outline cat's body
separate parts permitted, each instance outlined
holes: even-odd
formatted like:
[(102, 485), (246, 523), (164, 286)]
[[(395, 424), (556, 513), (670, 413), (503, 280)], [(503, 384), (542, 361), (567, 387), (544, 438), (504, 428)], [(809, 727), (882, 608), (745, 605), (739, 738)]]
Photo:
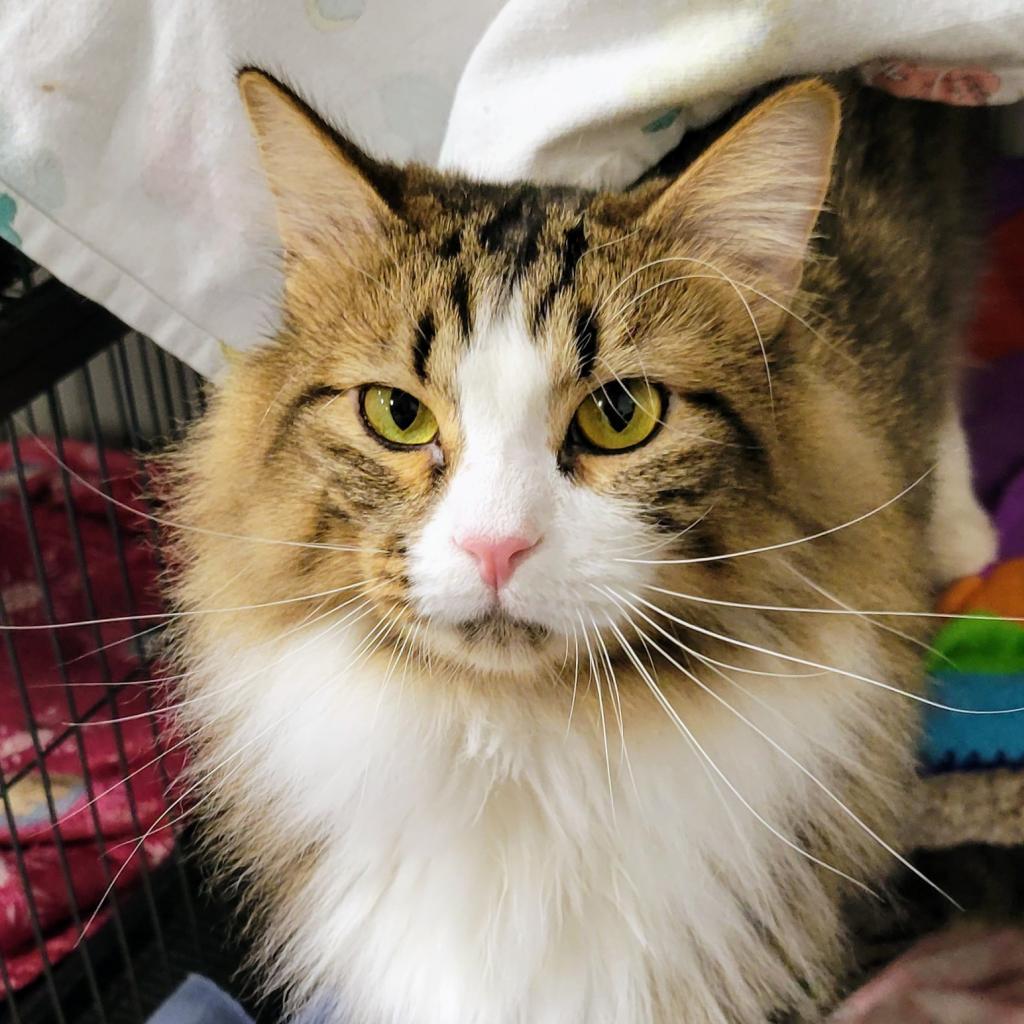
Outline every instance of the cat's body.
[[(176, 592), (183, 610), (237, 608), (183, 619), (184, 723), (194, 733), (211, 835), (227, 861), (241, 870), (264, 936), (270, 981), (333, 1003), (345, 1024), (760, 1024), (772, 1014), (814, 1022), (834, 997), (846, 961), (841, 904), (857, 890), (828, 867), (875, 885), (889, 867), (912, 786), (916, 711), (898, 689), (920, 690), (920, 622), (895, 619), (901, 636), (844, 609), (923, 609), (930, 599), (933, 557), (925, 538), (935, 499), (929, 476), (952, 404), (954, 345), (973, 264), (962, 114), (856, 96), (842, 140), (826, 235), (797, 292), (805, 246), (828, 176), (835, 101), (822, 85), (797, 86), (751, 115), (676, 185), (652, 184), (624, 197), (532, 188), (470, 186), (421, 171), (383, 170), (303, 120), (304, 112), (261, 77), (243, 83), (289, 250), (286, 327), (277, 343), (238, 367), (178, 460), (177, 520), (183, 568)], [(597, 388), (650, 378), (665, 423), (618, 452), (581, 441), (579, 412)], [(379, 442), (364, 386), (379, 383), (414, 393), (437, 417), (437, 439), (417, 446)], [(506, 538), (515, 555), (479, 554), (478, 536)], [(729, 602), (837, 611), (825, 614), (730, 607)], [(918, 147), (880, 154), (883, 137)], [(963, 498), (957, 465), (941, 471)], [(941, 132), (923, 147), (922, 119)]]

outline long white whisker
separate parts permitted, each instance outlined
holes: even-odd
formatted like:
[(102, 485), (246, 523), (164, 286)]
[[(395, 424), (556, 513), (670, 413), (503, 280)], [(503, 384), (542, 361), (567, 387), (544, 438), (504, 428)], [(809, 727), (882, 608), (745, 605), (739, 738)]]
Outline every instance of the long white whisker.
[(640, 800), (640, 794), (632, 768), (625, 736), (624, 721), (619, 690), (615, 673), (607, 647), (595, 619), (591, 613), (590, 618), (595, 634), (596, 641), (600, 648), (610, 697), (617, 724), (620, 740), (620, 766), (624, 760), (636, 798)]
[[(352, 584), (315, 593), (270, 601), (216, 608), (204, 608), (175, 612), (153, 613), (57, 623), (39, 624), (0, 624), (0, 630), (9, 631), (36, 631), (69, 628), (79, 628), (88, 626), (157, 619), (170, 621), (183, 618), (219, 614), (226, 614), (275, 607), (304, 602), (337, 594), (363, 586), (368, 580), (363, 580)], [(135, 637), (128, 637), (120, 643)]]
[[(174, 828), (182, 821), (190, 815), (195, 813), (198, 808), (205, 800), (205, 798), (196, 804), (188, 808), (181, 814), (166, 822), (163, 827), (168, 828)], [(377, 651), (384, 641), (384, 637), (380, 633), (381, 622), (378, 625), (364, 643), (365, 644), (377, 636), (377, 640), (374, 644), (372, 649), (366, 655), (367, 658)], [(245, 767), (244, 763), (239, 763), (225, 778), (221, 780), (221, 785)], [(135, 841), (132, 838), (107, 848), (112, 851), (119, 849)], [(182, 794), (184, 795), (173, 802), (172, 807), (184, 799), (186, 794)], [(241, 753), (245, 749), (243, 746), (242, 750), (236, 752), (236, 755)], [(357, 667), (359, 661), (350, 667)], [(209, 778), (208, 774), (201, 782)], [(226, 761), (217, 768), (223, 767)], [(148, 835), (143, 839), (148, 838)], [(357, 647), (357, 654), (359, 650)], [(317, 693), (322, 691), (316, 691)]]
[[(691, 257), (669, 257), (662, 260), (652, 261), (646, 265), (646, 269), (663, 262), (676, 261), (692, 262), (704, 266), (713, 271), (713, 275), (702, 276), (715, 276), (729, 285), (742, 305), (752, 325), (761, 351), (766, 373), (768, 389), (773, 418), (775, 414), (774, 394), (770, 362), (765, 341), (750, 304), (740, 289), (740, 284), (719, 268), (707, 261)], [(623, 317), (625, 312), (647, 294), (670, 282), (663, 281), (642, 291), (618, 311)]]
[[(815, 584), (792, 566), (786, 566), (808, 585), (839, 606), (835, 608), (804, 607), (728, 601), (695, 594), (676, 591), (650, 584), (643, 584), (645, 589), (696, 603), (748, 610), (862, 617), (872, 616), (955, 620), (963, 618), (961, 614), (921, 612), (906, 610), (857, 609), (847, 605)], [(1024, 621), (1024, 617), (1011, 617), (999, 615), (1006, 621)], [(908, 635), (898, 632), (898, 636), (921, 643)], [(883, 623), (872, 623), (884, 629)]]
[(573, 689), (566, 730), (566, 736), (570, 735), (573, 716), (576, 703), (578, 687), (579, 667), (580, 652), (579, 643), (579, 635), (575, 623), (573, 623), (574, 660), (573, 683)]
[[(363, 600), (369, 594), (383, 586), (385, 582), (379, 582), (362, 593), (355, 596), (308, 621), (304, 620), (266, 643), (275, 644), (307, 626), (333, 615), (356, 601), (364, 601), (356, 609), (292, 651), (288, 651), (272, 662), (234, 680), (227, 686), (204, 692), (193, 697), (162, 706), (159, 710), (163, 712), (176, 711), (193, 704), (202, 702), (235, 690), (270, 667), (276, 666), (293, 657), (297, 653), (340, 629), (358, 611), (370, 603)], [(132, 715), (102, 720), (91, 719), (81, 722), (64, 724), (82, 727), (112, 725), (152, 717), (149, 711)], [(195, 673), (183, 673), (182, 677)]]
[(409, 670), (412, 664), (412, 659), (418, 637), (423, 625), (423, 621), (417, 621), (416, 625), (413, 631), (411, 641), (406, 652), (402, 672), (401, 683), (400, 681), (397, 703), (400, 704), (405, 691), (405, 686)]
[[(229, 686), (205, 693), (185, 701), (159, 708), (152, 712), (112, 719), (105, 723), (89, 721), (75, 725), (106, 724), (115, 724), (142, 718), (151, 718), (153, 714), (165, 713), (198, 702), (201, 698), (215, 696), (235, 689), (257, 673), (251, 673), (232, 682)], [(187, 735), (169, 748), (95, 796), (85, 804), (66, 813), (56, 824), (59, 825), (71, 819), (105, 796), (162, 759), (165, 754), (186, 744), (188, 740)], [(346, 624), (356, 612), (369, 607), (370, 602), (364, 601), (352, 612), (323, 630), (309, 641), (310, 644), (321, 640)], [(264, 671), (289, 659), (295, 652), (289, 653), (257, 671)], [(342, 606), (331, 609), (313, 622), (338, 612)], [(290, 630), (275, 641), (282, 639), (295, 630)], [(304, 643), (298, 650), (309, 645)]]
[[(688, 738), (683, 734), (691, 750), (697, 755), (698, 761), (704, 774), (717, 797), (735, 835), (744, 848), (750, 868), (752, 878), (756, 878), (759, 873), (759, 865), (750, 837), (741, 829), (733, 809), (723, 793), (720, 782)], [(638, 630), (635, 623), (628, 613), (622, 611), (630, 626), (637, 634), (646, 654), (651, 675), (657, 683), (657, 673), (652, 652), (644, 634)], [(773, 915), (773, 908), (761, 884), (756, 890), (762, 920), (770, 920)], [(627, 643), (626, 653), (633, 662), (632, 645)], [(610, 625), (614, 622), (611, 616), (606, 610), (605, 615)]]
[[(83, 653), (69, 660), (66, 664), (73, 664), (77, 662), (97, 655), (116, 646), (138, 639), (164, 627), (165, 623), (157, 623), (157, 624), (124, 637), (112, 641), (92, 650)], [(222, 593), (240, 578), (246, 572), (246, 568), (242, 568), (220, 584), (208, 597), (215, 597)]]
[[(860, 365), (854, 357), (822, 334), (816, 327), (790, 307), (749, 283), (738, 279), (733, 279), (733, 284), (754, 294), (775, 306), (806, 329), (815, 339), (855, 367)], [(692, 280), (722, 280), (721, 272), (711, 274), (690, 273), (662, 280), (619, 308), (618, 315), (623, 316), (634, 303), (649, 292), (670, 284)], [(663, 262), (674, 261), (693, 261), (688, 257), (669, 257)], [(704, 261), (694, 261), (702, 265)], [(642, 269), (648, 269), (649, 264)]]
[[(714, 772), (753, 817), (774, 836), (795, 852), (828, 871), (844, 879), (872, 896), (878, 896), (871, 888), (859, 880), (817, 857), (791, 840), (760, 814), (729, 779), (710, 756), (641, 663), (634, 655), (631, 660), (644, 679), (649, 689), (675, 726), (692, 744)], [(618, 627), (612, 622), (612, 628), (629, 656), (629, 646)], [(647, 636), (635, 624), (630, 623), (639, 635)], [(646, 642), (652, 642), (649, 637)]]
[(1024, 707), (992, 710), (983, 710), (958, 708), (935, 701), (863, 675), (796, 656), (775, 651), (712, 631), (681, 619), (662, 609), (634, 593), (627, 592), (633, 599), (650, 608), (659, 614), (691, 630), (735, 646), (750, 650), (793, 663), (839, 675), (877, 687), (903, 696), (936, 709), (960, 714), (984, 716), (993, 715), (1014, 714), (1024, 712)]
[[(283, 718), (271, 723), (251, 737), (238, 749), (223, 759), (201, 778), (191, 785), (169, 805), (136, 842), (132, 850), (114, 876), (97, 903), (96, 907), (83, 927), (77, 940), (80, 944), (122, 875), (132, 860), (150, 837), (172, 812), (173, 808), (184, 802), (189, 795), (208, 781), (231, 761), (241, 756), (247, 749), (272, 730), (280, 728), (281, 724), (296, 714), (304, 706), (304, 701), (293, 707)], [(330, 686), (335, 680), (336, 676), (331, 676), (306, 699), (313, 699)], [(244, 766), (244, 762), (237, 765), (222, 782), (224, 782)], [(354, 663), (346, 666), (345, 672), (355, 667)]]
[[(964, 909), (953, 897), (923, 873), (888, 843), (806, 767), (748, 717), (730, 704), (697, 676), (680, 664), (653, 640), (652, 644), (668, 661), (701, 689), (745, 724), (795, 767), (829, 798), (873, 840), (909, 870), (960, 910)], [(665, 636), (671, 638), (670, 634), (639, 609), (626, 602), (636, 613), (640, 615), (652, 626)]]
[(717, 555), (671, 560), (648, 560), (618, 557), (615, 561), (639, 564), (664, 565), (682, 565), (721, 561), (788, 548), (813, 541), (856, 525), (892, 506), (925, 480), (936, 469), (933, 464), (913, 482), (887, 501), (869, 511), (836, 526), (796, 539), (755, 548)]
[(148, 513), (142, 512), (106, 493), (101, 489), (96, 487), (59, 458), (56, 452), (52, 451), (43, 439), (34, 434), (24, 423), (19, 423), (23, 430), (37, 441), (47, 456), (88, 490), (107, 501), (114, 506), (138, 518), (149, 521), (168, 528), (196, 533), (206, 536), (256, 543), (277, 545), (309, 549), (373, 553), (387, 553), (380, 549), (352, 546), (343, 546), (321, 543), (251, 536), (209, 529), (178, 522)]
[(807, 586), (826, 599), (832, 602), (845, 612), (861, 619), (873, 627), (885, 631), (902, 639), (923, 650), (928, 654), (938, 657), (955, 669), (954, 663), (943, 653), (936, 650), (933, 646), (906, 632), (886, 623), (874, 621), (870, 613), (853, 608), (835, 595), (808, 578), (791, 564), (784, 563), (789, 570), (800, 579)]
[(597, 668), (588, 633), (581, 614), (577, 611), (587, 651), (590, 670), (590, 678), (595, 683), (600, 713), (609, 797), (613, 820), (616, 818), (616, 809), (610, 759), (606, 721), (600, 676)]

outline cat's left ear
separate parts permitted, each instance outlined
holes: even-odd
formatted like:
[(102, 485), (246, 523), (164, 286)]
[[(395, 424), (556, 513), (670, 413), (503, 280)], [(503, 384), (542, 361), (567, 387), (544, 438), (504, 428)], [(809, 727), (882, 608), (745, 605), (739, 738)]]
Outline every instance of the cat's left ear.
[(393, 215), (359, 165), (370, 161), (353, 146), (336, 137), (326, 125), (294, 95), (263, 72), (246, 69), (239, 74), (238, 86), (250, 120), (267, 180), (276, 201), (278, 226), (285, 249), (295, 254), (314, 249), (328, 236), (344, 244), (375, 232)]
[[(745, 116), (658, 197), (641, 220), (662, 231), (668, 229), (691, 248), (695, 242), (710, 264), (722, 257), (732, 271), (739, 265), (745, 283), (770, 296), (774, 303), (786, 304), (799, 284), (811, 234), (828, 190), (840, 118), (840, 103), (836, 91), (819, 81), (808, 81), (784, 88)], [(760, 299), (752, 289), (743, 289), (746, 301), (759, 306), (766, 319), (778, 311), (778, 306)]]

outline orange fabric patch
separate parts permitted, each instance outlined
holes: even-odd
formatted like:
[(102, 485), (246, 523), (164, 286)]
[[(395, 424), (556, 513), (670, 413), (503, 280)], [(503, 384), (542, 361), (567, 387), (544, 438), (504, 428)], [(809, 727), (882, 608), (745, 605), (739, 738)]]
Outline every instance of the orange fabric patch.
[(985, 612), (1009, 618), (1024, 618), (1024, 557), (1009, 560), (997, 566), (984, 578), (978, 576), (966, 577), (954, 583), (939, 599), (938, 610), (946, 614), (966, 614), (972, 612)]

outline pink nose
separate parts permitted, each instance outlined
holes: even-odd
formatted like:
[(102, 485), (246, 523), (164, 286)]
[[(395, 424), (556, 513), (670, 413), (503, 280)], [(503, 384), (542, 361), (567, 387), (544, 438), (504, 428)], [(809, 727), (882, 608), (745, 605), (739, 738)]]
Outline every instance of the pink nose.
[(490, 587), (497, 590), (504, 586), (514, 573), (516, 567), (536, 546), (538, 541), (516, 536), (499, 538), (489, 538), (470, 536), (457, 541), (458, 546), (473, 556), (477, 561), (482, 579)]

